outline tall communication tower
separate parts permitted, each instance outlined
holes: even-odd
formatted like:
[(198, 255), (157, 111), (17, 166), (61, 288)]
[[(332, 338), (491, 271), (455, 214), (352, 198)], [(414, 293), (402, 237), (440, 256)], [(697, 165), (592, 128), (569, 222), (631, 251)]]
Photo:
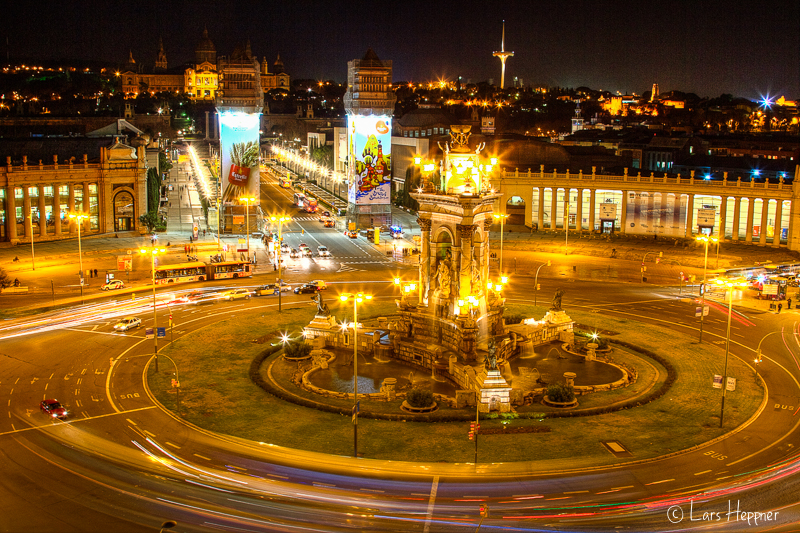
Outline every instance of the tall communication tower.
[(493, 57), (498, 57), (501, 61), (502, 68), (501, 71), (501, 89), (504, 89), (505, 63), (507, 58), (515, 56), (513, 51), (505, 51), (504, 46), (504, 19), (503, 21), (503, 25), (501, 43), (501, 50), (493, 52)]

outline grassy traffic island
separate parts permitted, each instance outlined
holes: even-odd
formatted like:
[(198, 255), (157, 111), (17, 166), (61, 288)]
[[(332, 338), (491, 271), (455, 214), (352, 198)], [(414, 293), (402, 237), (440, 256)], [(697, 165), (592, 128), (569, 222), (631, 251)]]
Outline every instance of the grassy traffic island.
[[(482, 416), (479, 442), (479, 462), (551, 461), (554, 468), (594, 466), (658, 457), (696, 446), (725, 434), (751, 419), (764, 401), (764, 389), (753, 368), (735, 356), (730, 356), (728, 375), (737, 379), (735, 391), (726, 393), (724, 428), (719, 428), (721, 390), (712, 388), (712, 376), (723, 373), (724, 350), (712, 344), (697, 344), (697, 339), (660, 327), (568, 309), (569, 315), (585, 329), (597, 329), (613, 348), (611, 358), (616, 363), (637, 370), (637, 381), (626, 387), (579, 396), (579, 408), (567, 411), (545, 406), (537, 401), (516, 407), (514, 414)], [(174, 360), (180, 372), (180, 415), (185, 421), (210, 431), (286, 447), (339, 455), (352, 454), (351, 400), (317, 395), (294, 384), (300, 364), (283, 360), (279, 342), (283, 333), (295, 336), (313, 319), (314, 308), (286, 308), (281, 315), (271, 311), (238, 312), (235, 317), (224, 319), (164, 348), (161, 353)], [(469, 420), (474, 420), (475, 411), (443, 405), (433, 413), (410, 414), (400, 409), (402, 398), (392, 402), (360, 400), (359, 451), (363, 457), (387, 460), (434, 462), (473, 462), (475, 446), (468, 438)], [(152, 364), (148, 368), (147, 383), (156, 399), (168, 410), (177, 411), (176, 395), (170, 380), (176, 376), (169, 363), (157, 375)], [(510, 304), (505, 315), (542, 316), (547, 308)], [(395, 303), (374, 302), (363, 320), (391, 315)], [(331, 311), (339, 320), (347, 319), (347, 306), (338, 309), (335, 303)], [(605, 443), (621, 444), (624, 452)]]

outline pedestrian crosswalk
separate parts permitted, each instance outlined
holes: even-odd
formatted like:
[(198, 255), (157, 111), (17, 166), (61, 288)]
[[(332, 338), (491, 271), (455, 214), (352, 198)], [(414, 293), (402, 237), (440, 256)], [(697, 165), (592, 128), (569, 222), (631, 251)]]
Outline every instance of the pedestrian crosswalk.
[(341, 264), (339, 269), (335, 272), (337, 273), (350, 272), (361, 272), (365, 270), (361, 269), (358, 269), (350, 266), (346, 264)]

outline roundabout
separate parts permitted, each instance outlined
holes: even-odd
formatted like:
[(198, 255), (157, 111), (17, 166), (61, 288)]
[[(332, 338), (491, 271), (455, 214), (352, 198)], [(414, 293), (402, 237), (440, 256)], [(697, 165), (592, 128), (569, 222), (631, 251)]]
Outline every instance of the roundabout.
[[(481, 413), (481, 430), (501, 429), (505, 431), (545, 425), (551, 429), (545, 437), (538, 434), (507, 442), (492, 440), (512, 437), (488, 435), (480, 441), (486, 451), (479, 456), (479, 463), (534, 462), (536, 471), (559, 470), (565, 461), (587, 466), (620, 465), (627, 461), (649, 460), (701, 446), (742, 428), (764, 408), (764, 391), (751, 366), (733, 359), (729, 374), (737, 378), (737, 391), (729, 395), (725, 429), (720, 429), (714, 406), (718, 406), (718, 390), (711, 387), (711, 377), (720, 363), (718, 356), (689, 338), (652, 326), (643, 337), (640, 323), (574, 311), (581, 323), (614, 333), (608, 358), (611, 379), (628, 372), (637, 376), (623, 387), (611, 388), (606, 381), (594, 393), (576, 377), (575, 381), (580, 406), (567, 410), (542, 404), (544, 384), (529, 380), (538, 389), (511, 413)], [(346, 455), (352, 450), (349, 417), (352, 407), (352, 367), (317, 368), (309, 358), (304, 362), (284, 360), (280, 345), (270, 346), (245, 340), (244, 325), (258, 322), (243, 314), (235, 319), (217, 322), (196, 333), (208, 339), (216, 339), (227, 347), (224, 354), (212, 345), (197, 346), (184, 339), (165, 349), (181, 370), (182, 419), (200, 427), (259, 442), (319, 453)], [(364, 458), (397, 461), (472, 463), (472, 448), (466, 437), (467, 422), (475, 419), (474, 407), (456, 407), (451, 396), (436, 394), (438, 408), (433, 412), (409, 412), (400, 408), (412, 383), (398, 376), (395, 399), (389, 402), (378, 386), (383, 377), (394, 372), (388, 363), (374, 363), (368, 359), (360, 361), (359, 372), (361, 433), (360, 448)], [(165, 373), (156, 376), (151, 367), (147, 383), (162, 406), (174, 410), (176, 396)], [(328, 372), (339, 380), (342, 390), (302, 387), (302, 378), (313, 366), (316, 374)], [(310, 310), (292, 310), (284, 323), (269, 325), (292, 333), (313, 316)], [(629, 452), (623, 457), (614, 456), (602, 443), (616, 441)], [(513, 366), (512, 384), (525, 382), (525, 366)], [(441, 383), (430, 380), (415, 381), (416, 387), (430, 388)], [(400, 364), (397, 373), (426, 375)], [(519, 363), (542, 364), (538, 356)], [(264, 338), (261, 330), (250, 331), (250, 337)], [(380, 379), (371, 377), (374, 367), (380, 367)], [(546, 344), (545, 355), (560, 346)], [(579, 363), (569, 362), (569, 368), (581, 369)], [(337, 372), (349, 368), (351, 373), (341, 376)], [(510, 304), (519, 310), (533, 307)], [(375, 303), (389, 310), (391, 304)], [(384, 316), (383, 309), (375, 309), (377, 315)]]

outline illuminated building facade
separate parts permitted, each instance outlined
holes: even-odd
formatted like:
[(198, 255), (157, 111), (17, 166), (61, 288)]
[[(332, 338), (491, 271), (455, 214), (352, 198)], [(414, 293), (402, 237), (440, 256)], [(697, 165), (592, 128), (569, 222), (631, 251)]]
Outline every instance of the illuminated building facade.
[[(0, 154), (5, 160), (5, 166), (0, 167), (0, 240), (15, 243), (35, 241), (49, 241), (76, 237), (78, 229), (75, 222), (68, 218), (68, 213), (81, 212), (90, 215), (81, 228), (82, 235), (140, 230), (139, 217), (146, 212), (146, 172), (145, 149), (106, 140), (73, 139), (66, 141), (54, 139), (52, 143), (46, 140), (34, 146), (21, 141), (0, 142)], [(69, 151), (87, 150), (81, 155), (67, 156)], [(50, 159), (45, 163), (43, 152), (49, 150)], [(59, 151), (61, 156), (52, 154)]]
[[(167, 57), (161, 39), (154, 68), (150, 72), (134, 59), (131, 52), (127, 64), (120, 74), (122, 92), (130, 97), (134, 97), (144, 90), (152, 93), (165, 92), (183, 93), (195, 100), (213, 101), (216, 97), (223, 68), (218, 63), (217, 51), (213, 42), (209, 37), (207, 29), (204, 28), (202, 36), (195, 50), (195, 57), (192, 63), (170, 69), (167, 62)], [(279, 55), (270, 73), (267, 59), (257, 62), (261, 88), (265, 91), (276, 88), (289, 90), (291, 81), (290, 76), (285, 72), (283, 63)]]
[(800, 250), (800, 167), (796, 167), (793, 181), (777, 180), (759, 181), (750, 176), (729, 176), (727, 171), (722, 180), (706, 180), (691, 173), (689, 177), (629, 174), (627, 168), (622, 176), (590, 173), (545, 172), (542, 165), (538, 171), (505, 170), (493, 182), (504, 196), (500, 210), (505, 214), (510, 206), (524, 208), (524, 224), (542, 229), (563, 230), (565, 226), (565, 213), (570, 214), (566, 223), (569, 230), (613, 232), (683, 238), (690, 238), (697, 233), (708, 233), (730, 241), (775, 246), (787, 245), (789, 249)]

